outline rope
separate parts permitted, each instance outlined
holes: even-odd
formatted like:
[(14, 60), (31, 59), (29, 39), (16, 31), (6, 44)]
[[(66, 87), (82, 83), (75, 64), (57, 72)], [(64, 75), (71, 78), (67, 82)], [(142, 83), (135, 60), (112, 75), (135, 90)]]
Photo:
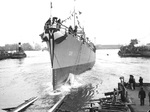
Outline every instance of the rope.
[(78, 20), (78, 16), (76, 16), (77, 22), (78, 22), (78, 26), (82, 29), (81, 24), (80, 26), (80, 21)]
[(62, 20), (62, 23), (65, 22), (73, 17), (74, 13), (76, 16), (74, 17), (76, 17), (78, 24), (78, 25), (82, 30), (81, 24), (80, 26), (80, 22), (78, 18), (77, 13), (73, 12), (72, 12), (70, 16), (64, 20)]
[[(61, 25), (67, 29), (67, 30), (70, 29), (66, 26), (62, 24), (59, 25)], [(75, 34), (71, 32), (70, 32), (73, 36)], [(76, 36), (82, 38), (78, 35), (76, 35)], [(79, 30), (78, 29), (78, 31), (79, 31)]]

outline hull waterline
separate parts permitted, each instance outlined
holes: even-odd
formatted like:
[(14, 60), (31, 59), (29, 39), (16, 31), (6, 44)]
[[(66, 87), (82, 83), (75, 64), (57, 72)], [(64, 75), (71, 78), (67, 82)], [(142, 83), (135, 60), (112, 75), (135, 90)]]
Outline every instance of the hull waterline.
[(67, 81), (70, 73), (75, 74), (73, 75), (78, 75), (88, 70), (89, 70), (94, 66), (95, 62), (90, 62), (92, 63), (81, 64), (83, 65), (78, 65), (67, 67), (55, 69), (53, 69), (53, 85), (54, 89), (57, 89), (58, 88)]

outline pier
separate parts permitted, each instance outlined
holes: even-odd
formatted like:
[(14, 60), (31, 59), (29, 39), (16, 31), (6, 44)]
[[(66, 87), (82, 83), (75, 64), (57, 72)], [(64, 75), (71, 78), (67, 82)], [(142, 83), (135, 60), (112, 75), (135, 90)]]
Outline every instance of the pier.
[(141, 106), (140, 103), (140, 98), (138, 98), (138, 94), (140, 90), (140, 88), (137, 83), (137, 87), (136, 85), (135, 90), (127, 89), (128, 93), (128, 97), (132, 104), (130, 107), (131, 107), (131, 111), (134, 112), (150, 112), (150, 111), (147, 110), (150, 110), (149, 102), (148, 93), (150, 90), (150, 84), (146, 83), (148, 84), (145, 83), (143, 86), (144, 89), (146, 94), (145, 102), (144, 106)]
[[(82, 108), (85, 112), (150, 112), (149, 100), (148, 93), (150, 90), (150, 83), (144, 83), (143, 86), (142, 86), (146, 94), (145, 103), (142, 107), (140, 104), (140, 98), (138, 96), (139, 92), (141, 88), (138, 83), (136, 83), (135, 88), (135, 90), (130, 89), (129, 85), (127, 83), (125, 86), (124, 82), (124, 78), (122, 77), (120, 78), (121, 82), (118, 83), (118, 88), (113, 88), (115, 89), (109, 92), (105, 93), (104, 92), (105, 97), (96, 99), (92, 99), (86, 102), (85, 101), (86, 106)], [(64, 111), (66, 110), (61, 110), (61, 107), (65, 101), (64, 102), (64, 97), (60, 102), (55, 105), (54, 106), (51, 110), (51, 112), (58, 112), (58, 110)], [(65, 100), (67, 98), (66, 96)]]

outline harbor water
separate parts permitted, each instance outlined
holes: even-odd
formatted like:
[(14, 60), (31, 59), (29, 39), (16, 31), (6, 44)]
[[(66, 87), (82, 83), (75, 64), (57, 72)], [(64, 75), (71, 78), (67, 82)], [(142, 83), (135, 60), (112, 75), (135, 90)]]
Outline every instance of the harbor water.
[(73, 74), (70, 74), (71, 83), (63, 85), (57, 93), (52, 90), (52, 80), (51, 72), (50, 59), (48, 51), (26, 51), (27, 57), (23, 59), (8, 59), (0, 61), (0, 112), (5, 112), (1, 109), (6, 108), (15, 107), (19, 105), (29, 98), (33, 97), (38, 96), (39, 99), (32, 105), (24, 111), (27, 112), (47, 112), (63, 95), (70, 94), (67, 102), (66, 100), (66, 105), (61, 109), (75, 112), (79, 111), (82, 112), (82, 108), (86, 105), (83, 103), (92, 98), (98, 98), (103, 97), (105, 92), (111, 91), (119, 85), (116, 84), (120, 81), (119, 78), (123, 75), (127, 83), (130, 74), (134, 76), (136, 82), (138, 82), (140, 76), (143, 77), (143, 82), (150, 82), (150, 58), (123, 58), (119, 57), (117, 53), (118, 53), (119, 49), (114, 49), (106, 50), (96, 50), (96, 63), (92, 69), (82, 74), (74, 76)]

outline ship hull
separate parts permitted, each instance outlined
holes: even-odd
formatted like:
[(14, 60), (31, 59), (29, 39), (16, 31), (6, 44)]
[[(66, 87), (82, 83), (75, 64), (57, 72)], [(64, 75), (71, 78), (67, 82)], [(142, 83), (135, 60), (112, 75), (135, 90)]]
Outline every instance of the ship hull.
[(17, 52), (13, 53), (10, 57), (12, 59), (19, 59), (27, 57), (25, 56), (27, 55), (23, 52), (19, 53), (21, 52)]
[(10, 58), (10, 54), (8, 53), (4, 54), (0, 54), (0, 60), (7, 59), (9, 59)]
[[(81, 74), (81, 73), (85, 72), (85, 71), (90, 69), (94, 66), (95, 62), (95, 54), (96, 54), (91, 45), (86, 42), (84, 42), (76, 37), (72, 35), (68, 34), (68, 35), (61, 43), (57, 44), (55, 42), (54, 49), (54, 53), (52, 65), (52, 70), (53, 84), (53, 88), (54, 90), (61, 86), (61, 85), (65, 83), (68, 78), (69, 74), (71, 73), (75, 75)], [(51, 46), (49, 42), (47, 42), (48, 47), (49, 45), (49, 51)], [(51, 57), (51, 52), (50, 55)]]
[[(52, 17), (48, 19), (48, 20), (45, 24), (44, 28), (44, 32), (41, 34), (40, 35), (43, 41), (45, 41), (47, 44), (50, 56), (52, 73), (53, 89), (55, 90), (62, 85), (67, 81), (70, 79), (69, 74), (71, 73), (75, 75), (76, 75), (80, 74), (93, 67), (95, 63), (96, 53), (96, 49), (95, 45), (91, 42), (89, 40), (86, 36), (84, 30), (84, 28), (81, 28), (81, 27), (78, 20), (78, 25), (75, 25), (74, 23), (74, 29), (71, 24), (68, 28), (67, 26), (63, 24), (66, 23), (66, 20), (60, 21), (62, 20), (57, 17)], [(75, 12), (74, 15), (75, 17)]]
[(150, 57), (150, 51), (144, 51), (146, 52), (142, 52), (141, 55), (145, 57)]
[(121, 57), (150, 57), (150, 52), (146, 52), (134, 53), (124, 53), (118, 52), (118, 55)]
[(70, 73), (74, 74), (75, 75), (81, 74), (82, 73), (86, 71), (91, 69), (94, 65), (95, 62), (90, 62), (92, 63), (89, 63), (78, 65), (67, 67), (55, 69), (53, 69), (53, 83), (54, 89), (56, 89), (60, 87), (60, 85), (65, 83), (68, 79)]

